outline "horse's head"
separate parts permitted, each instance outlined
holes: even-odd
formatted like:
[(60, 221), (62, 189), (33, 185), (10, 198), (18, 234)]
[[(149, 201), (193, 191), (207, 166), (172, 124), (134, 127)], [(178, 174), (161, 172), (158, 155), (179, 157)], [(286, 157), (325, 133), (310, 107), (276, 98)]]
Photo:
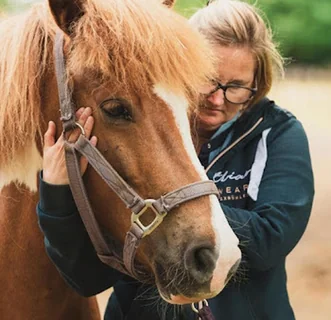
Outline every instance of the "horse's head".
[[(87, 106), (92, 107), (95, 120), (94, 135), (98, 136), (98, 149), (130, 186), (144, 199), (157, 199), (163, 195), (188, 184), (208, 179), (198, 159), (192, 142), (187, 114), (188, 107), (198, 88), (212, 74), (212, 63), (208, 47), (201, 37), (189, 28), (185, 20), (157, 2), (147, 2), (136, 0), (49, 0), (51, 11), (57, 24), (65, 34), (65, 52), (68, 73), (76, 107)], [(237, 239), (227, 222), (216, 196), (207, 195), (188, 201), (173, 209), (156, 229), (142, 240), (136, 258), (154, 277), (160, 293), (168, 301), (175, 303), (187, 303), (214, 296), (224, 287), (234, 266), (240, 258)], [(125, 236), (131, 225), (130, 211), (90, 167), (84, 177), (88, 194), (99, 223), (117, 241), (123, 244)], [(54, 110), (58, 110), (58, 100), (55, 93), (54, 79), (44, 86), (46, 93), (45, 110), (49, 117), (54, 117)], [(143, 218), (147, 224), (152, 218), (148, 212)]]

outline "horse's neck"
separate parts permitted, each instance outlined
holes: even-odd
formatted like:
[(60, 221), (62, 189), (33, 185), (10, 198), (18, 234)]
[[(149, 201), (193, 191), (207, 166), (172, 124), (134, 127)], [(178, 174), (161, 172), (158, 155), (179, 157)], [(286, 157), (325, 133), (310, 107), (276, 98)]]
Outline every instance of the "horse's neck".
[(38, 226), (36, 212), (37, 194), (31, 192), (24, 188), (17, 189), (13, 183), (2, 189), (0, 193), (0, 286), (3, 293), (0, 302), (0, 319), (20, 320), (25, 319), (29, 320), (56, 319), (70, 320), (75, 319), (94, 320), (100, 318), (95, 299), (87, 299), (79, 296), (67, 286), (50, 261), (46, 254), (43, 242), (43, 237)]

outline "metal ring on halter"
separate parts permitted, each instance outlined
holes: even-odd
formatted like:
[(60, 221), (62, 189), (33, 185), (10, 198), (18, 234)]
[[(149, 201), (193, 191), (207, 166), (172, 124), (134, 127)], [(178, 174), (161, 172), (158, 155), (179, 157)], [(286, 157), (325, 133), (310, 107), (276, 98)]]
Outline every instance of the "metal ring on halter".
[(85, 130), (84, 129), (82, 125), (81, 125), (77, 122), (75, 122), (75, 125), (81, 130), (81, 134), (84, 136), (86, 136)]
[[(205, 306), (208, 306), (208, 303), (206, 299), (202, 300), (202, 301), (197, 304), (199, 304), (198, 308), (201, 309)], [(195, 306), (195, 303), (192, 303), (191, 306), (192, 310), (196, 313), (197, 313), (198, 315), (199, 311)], [(201, 306), (200, 308), (200, 304), (201, 302)]]
[(77, 122), (74, 122), (74, 126), (72, 126), (71, 125), (70, 130), (66, 131), (63, 132), (63, 134), (65, 141), (69, 142), (69, 136), (72, 131), (72, 130), (76, 129), (76, 127), (80, 129), (81, 133), (85, 138), (86, 136), (86, 134), (84, 129), (82, 125)]

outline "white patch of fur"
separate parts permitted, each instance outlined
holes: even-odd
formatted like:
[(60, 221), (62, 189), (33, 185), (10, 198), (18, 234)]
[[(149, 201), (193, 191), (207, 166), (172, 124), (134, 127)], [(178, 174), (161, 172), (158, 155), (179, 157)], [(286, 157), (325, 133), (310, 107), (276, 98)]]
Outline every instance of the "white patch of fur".
[(188, 102), (184, 95), (178, 95), (174, 94), (171, 90), (167, 90), (163, 85), (157, 84), (154, 88), (154, 92), (164, 101), (165, 101), (172, 111), (176, 120), (179, 130), (184, 142), (184, 146), (194, 166), (201, 177), (202, 180), (208, 180), (206, 175), (204, 169), (199, 160), (196, 153), (190, 132), (190, 126), (187, 115), (188, 107), (189, 107)]
[(42, 158), (36, 146), (35, 142), (33, 142), (24, 148), (9, 165), (5, 167), (0, 169), (0, 191), (5, 186), (13, 182), (24, 185), (33, 192), (37, 192), (37, 175), (38, 171), (42, 169)]
[(231, 267), (241, 258), (241, 252), (238, 246), (239, 242), (237, 237), (230, 226), (227, 220), (216, 196), (211, 196), (212, 210), (212, 222), (215, 232), (217, 248), (219, 255), (215, 270), (218, 272), (214, 274), (211, 284), (211, 292), (219, 293), (224, 287), (226, 285), (225, 280)]
[[(216, 196), (212, 195), (210, 196), (212, 215), (212, 222), (216, 238), (216, 246), (219, 253), (219, 257), (216, 268), (217, 273), (213, 278), (211, 285), (211, 291), (220, 291), (224, 287), (227, 274), (230, 269), (241, 256), (238, 246), (239, 241), (230, 227)], [(171, 109), (174, 115), (180, 132), (184, 142), (184, 146), (191, 160), (202, 180), (208, 180), (206, 173), (197, 156), (190, 133), (190, 128), (189, 121), (187, 116), (188, 102), (184, 95), (177, 95), (172, 92), (160, 84), (154, 86), (154, 92), (163, 100), (166, 102)]]

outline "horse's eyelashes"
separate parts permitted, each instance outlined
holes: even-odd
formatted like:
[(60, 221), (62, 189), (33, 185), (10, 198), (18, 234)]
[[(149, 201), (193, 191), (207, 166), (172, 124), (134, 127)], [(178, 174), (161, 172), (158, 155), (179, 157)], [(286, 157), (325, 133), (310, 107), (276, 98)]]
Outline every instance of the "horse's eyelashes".
[(110, 118), (114, 120), (122, 120), (131, 121), (133, 120), (132, 113), (131, 105), (125, 100), (121, 99), (110, 99), (103, 102), (102, 102), (100, 106), (105, 115)]

